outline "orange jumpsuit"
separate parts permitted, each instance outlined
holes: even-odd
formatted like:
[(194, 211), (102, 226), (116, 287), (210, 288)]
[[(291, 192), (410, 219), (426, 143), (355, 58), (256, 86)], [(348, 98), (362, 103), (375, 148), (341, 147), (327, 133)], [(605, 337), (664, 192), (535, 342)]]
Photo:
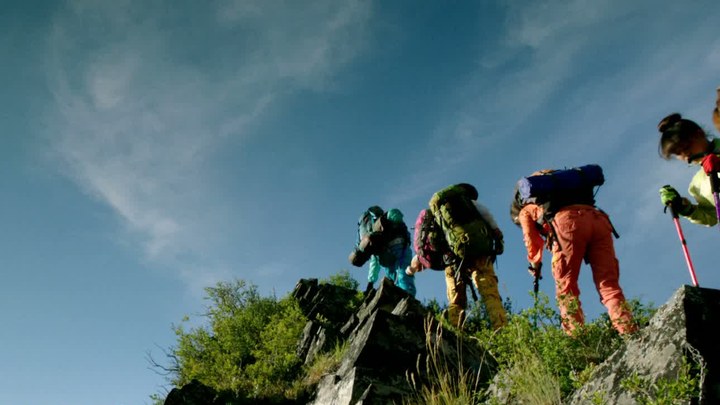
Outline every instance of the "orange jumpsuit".
[[(556, 285), (556, 296), (561, 316), (563, 329), (570, 335), (578, 325), (584, 324), (584, 315), (579, 298), (578, 277), (583, 258), (591, 267), (594, 282), (602, 303), (606, 307), (613, 326), (619, 333), (631, 333), (637, 329), (619, 283), (619, 265), (615, 254), (612, 236), (612, 226), (607, 215), (593, 206), (577, 204), (563, 207), (556, 213), (552, 222), (554, 230), (552, 249), (552, 270)], [(543, 218), (543, 208), (534, 204), (528, 204), (519, 212), (519, 220), (528, 254), (528, 261), (532, 264), (541, 264), (543, 247), (546, 243), (545, 239), (551, 234), (551, 227), (545, 222), (541, 227), (537, 222)]]

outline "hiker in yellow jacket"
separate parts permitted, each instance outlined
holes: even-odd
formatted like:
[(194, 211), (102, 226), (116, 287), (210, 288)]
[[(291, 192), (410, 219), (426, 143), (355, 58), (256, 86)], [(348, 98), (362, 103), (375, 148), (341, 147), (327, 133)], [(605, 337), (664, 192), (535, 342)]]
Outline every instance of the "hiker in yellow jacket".
[[(712, 137), (695, 122), (684, 118), (679, 113), (674, 113), (664, 118), (658, 125), (658, 129), (661, 134), (659, 145), (659, 154), (668, 161), (673, 156), (692, 165), (702, 166), (691, 180), (688, 191), (695, 201), (693, 204), (688, 198), (681, 196), (676, 189), (669, 185), (664, 186), (659, 190), (662, 204), (671, 206), (677, 214), (686, 218), (692, 223), (709, 226), (715, 226), (718, 222), (717, 213), (712, 189), (710, 176), (716, 176), (720, 169), (720, 139)], [(714, 124), (720, 128), (720, 117), (717, 106), (713, 114)], [(717, 104), (720, 106), (720, 90)]]

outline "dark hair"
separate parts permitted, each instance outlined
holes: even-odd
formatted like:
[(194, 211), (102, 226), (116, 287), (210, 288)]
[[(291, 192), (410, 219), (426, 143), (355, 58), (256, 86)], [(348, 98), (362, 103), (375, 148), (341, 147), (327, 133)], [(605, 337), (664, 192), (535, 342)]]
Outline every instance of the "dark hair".
[(519, 214), (523, 207), (520, 196), (519, 190), (516, 185), (514, 192), (513, 199), (510, 205), (510, 216), (512, 221), (515, 225), (520, 226), (519, 218)]
[(659, 152), (660, 156), (667, 160), (669, 159), (680, 150), (687, 147), (692, 140), (699, 136), (706, 136), (705, 131), (694, 121), (682, 118), (681, 114), (677, 113), (673, 113), (662, 119), (658, 125), (658, 130), (661, 134), (659, 145)]

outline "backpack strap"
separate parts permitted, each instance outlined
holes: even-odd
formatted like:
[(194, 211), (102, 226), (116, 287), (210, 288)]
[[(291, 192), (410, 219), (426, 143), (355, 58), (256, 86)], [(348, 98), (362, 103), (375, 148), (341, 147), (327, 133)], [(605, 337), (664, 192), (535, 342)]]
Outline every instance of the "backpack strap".
[(620, 236), (613, 224), (609, 216), (606, 212), (601, 209), (596, 207), (596, 209), (602, 213), (606, 216), (611, 227), (612, 232), (615, 238), (618, 239), (619, 239)]
[(557, 243), (559, 252), (563, 250), (562, 246), (555, 230), (554, 221), (554, 217), (553, 217), (546, 221), (550, 229), (550, 231), (547, 237), (547, 245), (548, 249), (552, 250), (553, 243)]

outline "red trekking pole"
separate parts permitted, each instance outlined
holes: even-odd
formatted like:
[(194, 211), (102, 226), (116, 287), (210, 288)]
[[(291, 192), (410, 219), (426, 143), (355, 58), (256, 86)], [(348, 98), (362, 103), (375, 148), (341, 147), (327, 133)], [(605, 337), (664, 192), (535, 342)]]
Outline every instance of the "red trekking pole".
[(687, 243), (681, 228), (678, 215), (673, 208), (671, 204), (667, 204), (666, 208), (669, 207), (671, 212), (672, 217), (680, 239), (683, 251), (688, 267), (693, 284), (695, 287), (699, 287), (694, 268), (687, 246)]

